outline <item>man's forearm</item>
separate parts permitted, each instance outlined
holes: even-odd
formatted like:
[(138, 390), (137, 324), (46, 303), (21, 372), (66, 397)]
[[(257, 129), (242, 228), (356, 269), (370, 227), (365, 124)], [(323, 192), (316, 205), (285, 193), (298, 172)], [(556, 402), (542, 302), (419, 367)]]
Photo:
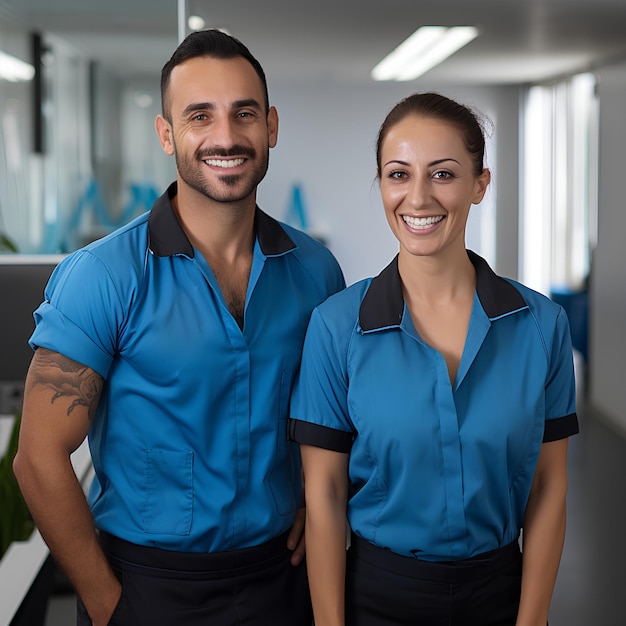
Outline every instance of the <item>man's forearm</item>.
[(22, 452), (16, 456), (14, 467), (22, 492), (36, 524), (55, 559), (71, 581), (84, 603), (95, 625), (107, 623), (119, 599), (121, 587), (98, 543), (92, 516), (82, 489), (74, 472), (69, 458), (61, 460), (43, 459), (30, 459)]

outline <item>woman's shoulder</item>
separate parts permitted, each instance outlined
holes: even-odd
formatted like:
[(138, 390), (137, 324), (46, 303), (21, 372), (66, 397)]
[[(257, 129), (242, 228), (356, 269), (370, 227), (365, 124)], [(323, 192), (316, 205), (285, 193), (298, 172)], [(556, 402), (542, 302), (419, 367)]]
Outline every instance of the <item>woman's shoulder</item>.
[(368, 278), (357, 282), (332, 295), (314, 309), (311, 319), (310, 327), (312, 332), (328, 333), (336, 338), (341, 336), (349, 342), (349, 338), (358, 326), (359, 312), (362, 300), (372, 279)]
[(358, 313), (362, 301), (372, 281), (371, 277), (357, 281), (340, 291), (332, 295), (317, 307), (324, 316), (345, 315), (354, 312)]
[(562, 307), (548, 296), (518, 281), (508, 278), (504, 278), (517, 289), (531, 310), (535, 311), (539, 311), (546, 314), (558, 315), (558, 314)]
[(566, 311), (562, 305), (554, 301), (548, 296), (517, 281), (510, 279), (505, 279), (509, 282), (517, 289), (522, 296), (527, 306), (535, 325), (548, 342), (550, 337), (561, 336), (566, 333), (569, 326), (569, 318)]

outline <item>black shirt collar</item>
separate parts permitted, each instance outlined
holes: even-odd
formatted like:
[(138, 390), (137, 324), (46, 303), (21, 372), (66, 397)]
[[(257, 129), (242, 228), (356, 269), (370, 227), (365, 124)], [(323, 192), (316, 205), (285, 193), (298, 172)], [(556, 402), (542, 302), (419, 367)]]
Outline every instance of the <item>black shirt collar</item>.
[[(149, 248), (155, 255), (164, 257), (180, 254), (190, 257), (194, 256), (193, 248), (182, 228), (172, 208), (171, 201), (177, 193), (177, 183), (173, 182), (168, 188), (156, 201), (151, 210), (148, 223), (149, 233)], [(267, 256), (275, 256), (283, 254), (296, 248), (296, 245), (286, 232), (276, 220), (265, 213), (257, 206), (255, 214), (255, 229), (262, 252)]]
[[(404, 301), (401, 281), (398, 269), (398, 255), (390, 263), (371, 283), (361, 304), (359, 316), (360, 327), (365, 332), (400, 325), (404, 310)], [(476, 291), (487, 316), (492, 320), (526, 307), (527, 305), (521, 294), (510, 282), (495, 274), (484, 259), (468, 249), (468, 255), (476, 270)]]

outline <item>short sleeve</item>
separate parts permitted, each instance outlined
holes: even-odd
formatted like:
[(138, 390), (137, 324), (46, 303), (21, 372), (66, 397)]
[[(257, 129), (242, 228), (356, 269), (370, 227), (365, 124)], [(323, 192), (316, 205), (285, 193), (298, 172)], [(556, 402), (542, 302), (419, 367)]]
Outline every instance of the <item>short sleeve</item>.
[[(333, 336), (320, 313), (319, 309), (315, 309), (311, 317), (304, 344), (301, 366), (292, 397), (290, 414), (292, 421), (290, 428), (293, 440), (303, 443), (345, 452), (353, 437), (353, 429), (348, 410), (348, 386), (346, 345), (350, 338)], [(294, 425), (293, 421), (307, 423)]]
[(108, 271), (102, 261), (88, 251), (82, 250), (63, 260), (54, 271), (45, 290), (45, 300), (34, 313), (35, 329), (29, 341), (33, 348), (42, 347), (58, 352), (69, 358), (89, 367), (106, 377), (117, 349), (118, 330), (124, 315), (118, 291)]
[(556, 325), (552, 344), (550, 348), (550, 366), (545, 393), (545, 409), (546, 421), (544, 433), (544, 442), (557, 440), (579, 433), (576, 411), (576, 384), (573, 360), (573, 351), (568, 320), (565, 311), (561, 308), (556, 320)]

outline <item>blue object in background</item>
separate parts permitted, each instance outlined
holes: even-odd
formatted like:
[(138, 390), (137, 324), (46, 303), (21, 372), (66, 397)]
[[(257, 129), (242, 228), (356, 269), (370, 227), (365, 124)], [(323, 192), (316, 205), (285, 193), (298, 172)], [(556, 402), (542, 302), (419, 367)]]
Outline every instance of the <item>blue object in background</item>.
[(553, 301), (561, 305), (565, 310), (569, 321), (573, 347), (581, 354), (585, 362), (588, 363), (588, 337), (589, 315), (589, 301), (587, 289), (577, 291), (566, 288), (555, 287), (551, 289), (550, 296)]
[(98, 223), (102, 226), (112, 228), (113, 224), (108, 213), (99, 185), (95, 179), (91, 178), (88, 183), (86, 189), (79, 199), (77, 206), (71, 217), (69, 224), (69, 229), (74, 230), (78, 228), (83, 213), (91, 207), (96, 217)]
[(309, 227), (301, 186), (295, 183), (292, 187), (290, 206), (288, 207), (285, 219), (287, 223), (299, 229), (305, 230)]
[(122, 211), (118, 226), (124, 225), (137, 215), (151, 209), (156, 199), (160, 196), (154, 186), (148, 183), (130, 183), (130, 189), (131, 197), (128, 203)]
[(150, 209), (159, 196), (158, 192), (151, 183), (130, 183), (129, 187), (130, 193), (129, 201), (123, 209), (118, 219), (112, 218), (103, 198), (98, 182), (94, 179), (90, 179), (84, 192), (79, 199), (77, 206), (70, 219), (69, 228), (73, 230), (78, 229), (83, 213), (89, 209), (93, 210), (98, 225), (106, 229), (112, 230), (127, 223), (136, 216)]

